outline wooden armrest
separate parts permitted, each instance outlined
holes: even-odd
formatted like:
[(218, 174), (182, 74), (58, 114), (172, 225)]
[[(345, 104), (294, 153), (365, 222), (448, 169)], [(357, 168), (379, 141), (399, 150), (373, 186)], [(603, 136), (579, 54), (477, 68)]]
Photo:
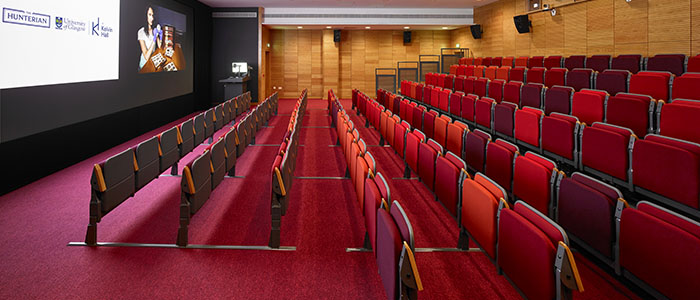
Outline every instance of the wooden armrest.
[(185, 178), (187, 186), (188, 186), (188, 191), (185, 192), (188, 192), (190, 194), (195, 194), (195, 189), (191, 173), (189, 166), (185, 166), (183, 170), (183, 177)]
[(282, 177), (280, 171), (278, 167), (275, 167), (274, 171), (275, 171), (276, 178), (281, 191), (281, 195), (284, 196), (286, 196), (286, 191)]
[(97, 186), (99, 192), (103, 192), (106, 191), (106, 184), (105, 182), (103, 173), (101, 168), (99, 164), (95, 164), (93, 169), (93, 173), (96, 179)]
[(400, 261), (400, 275), (402, 283), (408, 287), (412, 289), (416, 289), (419, 291), (423, 290), (422, 282), (419, 275), (413, 252), (405, 240), (403, 243), (403, 248)]
[(562, 254), (561, 269), (560, 269), (562, 277), (561, 275), (560, 281), (568, 288), (572, 290), (576, 290), (582, 293), (584, 290), (578, 270), (572, 253), (568, 246), (563, 242), (559, 240), (559, 248), (557, 252), (557, 257)]

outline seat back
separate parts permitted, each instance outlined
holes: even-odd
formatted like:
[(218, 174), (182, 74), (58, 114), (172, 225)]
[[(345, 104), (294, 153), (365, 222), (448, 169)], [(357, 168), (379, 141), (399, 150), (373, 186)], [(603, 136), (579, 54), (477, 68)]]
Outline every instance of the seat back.
[(592, 69), (597, 72), (602, 72), (602, 71), (610, 68), (611, 55), (594, 55), (592, 56), (587, 58), (586, 61), (586, 68), (588, 68)]
[(571, 106), (572, 98), (574, 93), (574, 89), (570, 87), (566, 86), (554, 86), (549, 88), (545, 91), (544, 100), (544, 111), (546, 115), (556, 112), (564, 114), (570, 114), (571, 110)]
[(486, 129), (490, 132), (493, 127), (493, 113), (496, 102), (492, 98), (484, 97), (477, 100), (475, 106), (475, 121), (477, 126)]
[(503, 102), (494, 106), (494, 130), (497, 135), (506, 137), (513, 138), (515, 112), (518, 108), (517, 104), (515, 104), (508, 102)]
[[(237, 129), (233, 126), (224, 136), (225, 153), (226, 167), (226, 171), (230, 172), (235, 166), (237, 158), (237, 147), (240, 142), (238, 135)], [(234, 175), (233, 172), (229, 174)]]
[(562, 160), (577, 168), (578, 140), (578, 136), (581, 125), (576, 117), (555, 112), (548, 116), (544, 116), (542, 120), (542, 133), (541, 131), (542, 148), (545, 153), (550, 153), (558, 156), (557, 160)]
[(476, 65), (474, 69), (474, 76), (478, 78), (480, 78), (484, 76), (484, 71), (486, 67), (487, 66), (480, 65)]
[(451, 94), (450, 93), (449, 104), (449, 113), (454, 116), (459, 116), (461, 112), (461, 106), (462, 98), (465, 94), (462, 92), (456, 92)]
[(700, 72), (700, 55), (696, 55), (698, 56), (690, 57), (688, 60), (687, 68), (687, 72), (693, 72), (695, 73)]
[(465, 135), (469, 130), (467, 125), (459, 121), (454, 121), (454, 123), (449, 124), (447, 128), (447, 137), (446, 144), (445, 148), (449, 151), (454, 153), (461, 157), (463, 152), (464, 139)]
[(491, 140), (491, 136), (487, 133), (477, 129), (467, 133), (465, 141), (465, 153), (464, 157), (468, 170), (475, 173), (478, 172), (484, 172), (484, 168), (486, 155), (486, 148)]
[(419, 147), (418, 160), (418, 174), (421, 179), (431, 191), (434, 191), (435, 175), (435, 165), (437, 157), (442, 153), (442, 149), (439, 144), (430, 139), (426, 143), (421, 143)]
[(539, 68), (544, 67), (544, 56), (533, 56), (528, 59), (528, 68)]
[(617, 95), (609, 98), (606, 107), (606, 122), (612, 124), (631, 129), (638, 137), (643, 137), (648, 133), (653, 132), (653, 113), (655, 109), (656, 103), (650, 96), (624, 93), (618, 93)]
[(427, 136), (429, 138), (433, 138), (434, 136), (434, 132), (435, 120), (438, 116), (438, 112), (431, 110), (430, 111), (426, 111), (424, 114), (423, 126), (424, 132)]
[(650, 71), (657, 71), (670, 72), (676, 76), (680, 76), (685, 73), (686, 55), (684, 54), (659, 54), (654, 56), (647, 59), (646, 65), (646, 69)]
[(527, 106), (535, 108), (542, 108), (542, 103), (543, 98), (546, 88), (543, 84), (539, 83), (529, 83), (521, 87), (521, 92), (520, 107), (524, 107)]
[[(158, 177), (161, 172), (159, 166), (160, 158), (159, 139), (157, 135), (140, 143), (135, 147), (134, 152), (138, 168), (135, 172), (136, 191), (137, 190), (144, 186), (152, 180)], [(176, 140), (175, 141), (175, 147), (170, 148), (176, 151), (177, 147)]]
[(532, 152), (528, 152), (524, 155), (518, 156), (515, 160), (514, 168), (513, 189), (513, 194), (515, 199), (522, 200), (530, 205), (540, 212), (545, 215), (551, 216), (553, 208), (553, 191), (554, 185), (559, 174), (555, 163), (543, 157)]
[(496, 73), (498, 69), (498, 67), (496, 66), (488, 66), (484, 71), (484, 77), (488, 78), (488, 79), (492, 80), (496, 79)]
[(503, 101), (508, 102), (519, 105), (521, 97), (521, 89), (523, 85), (522, 82), (516, 81), (510, 81), (504, 85), (503, 92)]
[(411, 125), (415, 128), (419, 130), (423, 130), (423, 121), (424, 117), (425, 107), (421, 106), (417, 106), (413, 107), (413, 112), (412, 123)]
[(475, 118), (475, 107), (478, 96), (471, 94), (469, 94), (462, 97), (461, 110), (461, 117), (469, 122), (469, 123), (474, 124)]
[(182, 141), (179, 146), (179, 153), (180, 157), (183, 157), (194, 149), (195, 143), (194, 144), (195, 138), (195, 134), (194, 123), (193, 119), (189, 119), (178, 125), (178, 127)]
[(206, 151), (197, 157), (191, 162), (186, 165), (183, 171), (182, 184), (182, 190), (188, 197), (190, 215), (194, 215), (203, 205), (210, 196), (212, 188), (211, 182), (212, 178), (212, 170), (211, 155), (210, 151)]
[(496, 79), (500, 79), (506, 81), (507, 83), (510, 79), (510, 71), (511, 67), (509, 66), (501, 66), (503, 67), (499, 67), (496, 72)]
[(535, 67), (527, 70), (526, 83), (538, 83), (543, 84), (544, 82), (544, 76), (546, 69), (542, 67)]
[(635, 74), (641, 70), (642, 59), (642, 55), (620, 55), (612, 59), (611, 66), (612, 69), (629, 71), (630, 73)]
[(373, 178), (367, 178), (364, 183), (364, 210), (363, 212), (365, 220), (365, 227), (374, 253), (376, 256), (376, 242), (377, 224), (376, 211), (380, 208), (382, 201), (387, 202), (387, 199), (391, 199), (389, 187), (384, 177), (381, 173), (377, 173)]
[(463, 230), (467, 231), (470, 238), (477, 242), (484, 250), (487, 255), (494, 260), (496, 259), (496, 247), (498, 231), (497, 224), (497, 220), (498, 208), (501, 203), (505, 205), (507, 197), (505, 190), (490, 178), (485, 176), (481, 173), (477, 173), (473, 179), (467, 177), (463, 179), (461, 192), (462, 200), (460, 224)]
[(212, 174), (212, 190), (216, 188), (221, 182), (226, 174), (226, 158), (225, 141), (222, 136), (215, 142), (206, 149), (211, 152), (211, 161), (213, 169)]
[(405, 141), (407, 132), (410, 130), (410, 126), (405, 120), (400, 123), (396, 123), (394, 131), (394, 140), (392, 146), (397, 153), (398, 153), (401, 158), (404, 158), (405, 150)]
[(513, 81), (525, 82), (526, 75), (527, 71), (527, 68), (523, 67), (518, 67), (516, 66), (510, 70), (510, 80)]
[(515, 124), (514, 135), (517, 142), (521, 144), (523, 143), (539, 150), (540, 146), (540, 140), (541, 120), (544, 114), (541, 110), (529, 107), (524, 107), (515, 112)]
[(206, 137), (205, 124), (204, 116), (203, 114), (199, 114), (193, 118), (194, 126), (194, 146), (200, 145), (204, 141)]
[(438, 108), (446, 113), (449, 109), (449, 104), (451, 92), (451, 90), (447, 89), (446, 89), (439, 92), (439, 97)]
[(502, 65), (503, 58), (501, 57), (495, 57), (492, 59), (491, 66), (501, 67)]
[(553, 69), (548, 69), (545, 73), (544, 83), (546, 87), (551, 87), (556, 85), (563, 86), (566, 84), (566, 75), (568, 72), (568, 70), (564, 68), (551, 68)]
[(204, 126), (205, 138), (207, 138), (213, 136), (213, 135), (216, 130), (214, 123), (214, 109), (210, 109), (204, 112)]
[(594, 71), (591, 69), (573, 69), (567, 73), (566, 80), (567, 86), (574, 88), (577, 92), (583, 89), (587, 89), (592, 88), (592, 80)]
[(700, 87), (700, 73), (686, 73), (681, 76), (674, 78), (673, 82), (672, 91), (672, 99), (687, 99), (700, 100), (700, 92), (698, 92), (698, 87)]
[(498, 138), (496, 141), (488, 144), (486, 154), (486, 175), (507, 191), (511, 193), (512, 189), (513, 170), (515, 159), (519, 154), (519, 150), (518, 147), (508, 142)]
[(688, 141), (695, 143), (700, 143), (700, 134), (697, 127), (690, 125), (697, 121), (700, 114), (700, 101), (692, 100), (677, 100), (669, 104), (662, 105), (659, 110), (659, 116), (658, 120), (659, 130), (659, 134)]
[(629, 71), (623, 70), (614, 70), (610, 69), (602, 72), (597, 75), (596, 80), (596, 89), (603, 90), (607, 92), (611, 95), (615, 95), (621, 92), (627, 92), (628, 88), (628, 80), (630, 75)]
[(503, 93), (504, 85), (507, 83), (503, 80), (498, 79), (489, 82), (488, 91), (488, 96), (493, 99), (498, 103), (502, 102), (503, 97)]
[(441, 115), (441, 116), (435, 119), (434, 134), (434, 140), (441, 145), (446, 145), (447, 135), (447, 129), (448, 125), (452, 122), (451, 118), (445, 115)]
[(669, 100), (670, 95), (669, 90), (669, 86), (673, 79), (673, 74), (666, 72), (651, 72), (643, 71), (631, 76), (629, 87), (629, 92), (637, 94), (648, 95), (652, 97), (656, 100)]
[(549, 56), (544, 59), (544, 67), (548, 69), (557, 68), (561, 68), (563, 63), (563, 57), (561, 56)]
[[(158, 175), (177, 163), (181, 156), (180, 150), (185, 147), (177, 147), (183, 145), (184, 143), (180, 134), (180, 130), (176, 125), (158, 135), (158, 144), (157, 155), (159, 156), (158, 169)], [(189, 132), (189, 143), (192, 144), (192, 131), (190, 127)], [(189, 124), (191, 125), (191, 120)]]
[(214, 125), (215, 131), (220, 129), (225, 125), (224, 121), (224, 117), (223, 106), (221, 103), (214, 108), (214, 116), (213, 114), (214, 121)]
[(417, 173), (418, 171), (418, 167), (419, 149), (424, 140), (423, 138), (424, 134), (418, 130), (415, 130), (411, 132), (407, 132), (406, 138), (405, 151), (405, 159), (406, 163), (410, 169)]
[(486, 97), (488, 94), (488, 89), (489, 79), (485, 78), (479, 78), (475, 80), (474, 79), (473, 88), (473, 93), (479, 96), (480, 97)]
[(435, 168), (435, 188), (434, 190), (437, 198), (445, 207), (452, 216), (457, 217), (458, 206), (460, 198), (460, 185), (464, 177), (467, 166), (463, 160), (458, 156), (451, 152), (447, 152), (447, 154), (442, 156), (437, 157)]
[(585, 63), (586, 57), (583, 55), (574, 55), (568, 57), (564, 59), (564, 67), (570, 71), (577, 68), (585, 68)]
[(603, 122), (605, 115), (605, 106), (607, 101), (608, 95), (605, 91), (589, 90), (583, 90), (578, 92), (574, 93), (572, 101), (572, 110), (571, 114), (579, 118), (580, 121), (587, 124), (592, 124), (596, 122)]
[(514, 67), (515, 59), (514, 57), (504, 57), (502, 61), (502, 66), (505, 67)]
[(395, 200), (388, 211), (384, 208), (377, 209), (377, 264), (384, 288), (388, 299), (417, 299), (417, 291), (422, 290), (422, 285), (413, 254), (415, 250), (413, 239), (413, 230), (410, 222), (400, 204)]
[(99, 208), (99, 212), (95, 212), (91, 211), (91, 215), (104, 216), (135, 193), (135, 173), (138, 167), (133, 149), (129, 148), (109, 158), (105, 161), (94, 165), (91, 180), (91, 188), (100, 201)]
[(590, 168), (626, 182), (630, 172), (629, 151), (636, 137), (630, 129), (614, 125), (601, 123), (594, 123), (593, 125), (583, 129), (581, 141), (581, 163), (584, 168)]

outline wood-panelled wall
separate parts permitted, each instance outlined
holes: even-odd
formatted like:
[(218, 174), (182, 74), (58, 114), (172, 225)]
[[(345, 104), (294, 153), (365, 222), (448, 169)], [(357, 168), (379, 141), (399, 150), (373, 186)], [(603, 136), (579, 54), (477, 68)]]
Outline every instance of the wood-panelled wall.
[(282, 87), (281, 97), (297, 97), (303, 88), (308, 88), (310, 98), (325, 98), (327, 90), (332, 88), (340, 98), (349, 98), (354, 87), (371, 95), (375, 89), (375, 68), (395, 68), (398, 61), (418, 61), (418, 54), (439, 54), (441, 48), (452, 47), (450, 31), (413, 31), (411, 44), (403, 44), (403, 31), (379, 30), (357, 30), (343, 31), (341, 42), (333, 42), (333, 30), (270, 30), (271, 56), (271, 86)]
[[(472, 38), (468, 28), (452, 31), (451, 44), (459, 43), (464, 47), (471, 48), (475, 56), (521, 56), (550, 55), (639, 54), (650, 56), (661, 53), (682, 53), (690, 55), (700, 54), (700, 0), (634, 0), (629, 3), (623, 0), (595, 0), (559, 8), (556, 16), (552, 17), (549, 12), (542, 12), (529, 15), (533, 25), (529, 34), (518, 34), (514, 26), (512, 17), (526, 12), (526, 0), (502, 0), (475, 9), (474, 17), (475, 23), (482, 25), (483, 32), (482, 39), (476, 41)], [(553, 6), (571, 0), (550, 0), (546, 2)]]

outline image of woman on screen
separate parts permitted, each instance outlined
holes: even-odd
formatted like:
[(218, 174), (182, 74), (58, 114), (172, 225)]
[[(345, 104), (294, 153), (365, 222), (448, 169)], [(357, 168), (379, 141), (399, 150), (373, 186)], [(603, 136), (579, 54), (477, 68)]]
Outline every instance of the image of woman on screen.
[(160, 24), (154, 27), (155, 21), (154, 11), (151, 5), (146, 8), (146, 22), (145, 26), (139, 29), (137, 33), (141, 51), (139, 66), (139, 70), (143, 67), (154, 52), (156, 48), (161, 48), (162, 44), (163, 31), (162, 30)]

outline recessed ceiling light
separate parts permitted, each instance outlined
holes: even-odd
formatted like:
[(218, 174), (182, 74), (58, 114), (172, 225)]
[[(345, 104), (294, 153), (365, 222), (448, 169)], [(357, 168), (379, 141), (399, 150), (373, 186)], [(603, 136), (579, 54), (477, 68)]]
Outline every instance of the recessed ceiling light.
[(448, 29), (448, 27), (442, 27), (442, 29)]
[(410, 29), (410, 27), (408, 26), (406, 26), (402, 28), (406, 29)]
[(297, 26), (298, 29), (302, 29), (304, 27), (302, 26)]
[(331, 29), (333, 27), (329, 26), (326, 26), (327, 29)]
[(370, 29), (371, 27), (370, 26), (366, 26), (365, 29)]

